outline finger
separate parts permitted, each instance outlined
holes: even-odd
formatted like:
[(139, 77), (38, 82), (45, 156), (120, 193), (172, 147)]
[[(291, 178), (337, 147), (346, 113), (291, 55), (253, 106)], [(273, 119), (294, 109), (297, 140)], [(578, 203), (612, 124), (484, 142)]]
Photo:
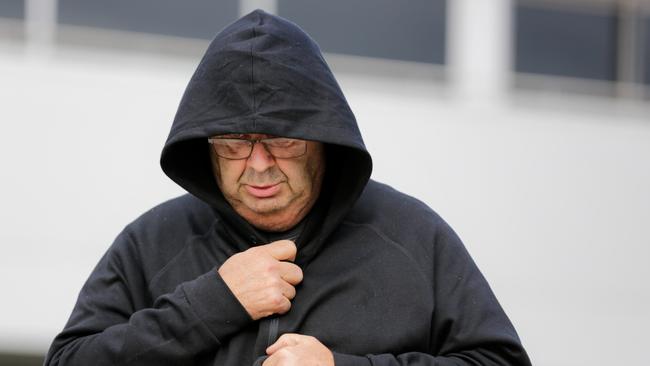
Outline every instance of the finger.
[(277, 341), (266, 349), (266, 354), (271, 355), (276, 352), (280, 349), (285, 347), (297, 345), (300, 341), (300, 335), (292, 333), (286, 333), (279, 337)]
[(294, 287), (290, 284), (284, 281), (280, 280), (277, 286), (281, 292), (283, 296), (284, 297), (290, 300), (292, 300), (296, 295), (296, 291)]
[(301, 282), (303, 278), (303, 274), (302, 269), (298, 266), (292, 263), (288, 262), (281, 262), (279, 266), (279, 270), (280, 276), (283, 280), (293, 285), (297, 285)]
[(287, 358), (287, 354), (280, 351), (273, 354), (274, 355), (269, 355), (263, 363), (262, 366), (288, 366), (295, 365), (295, 363), (291, 363)]
[(297, 248), (294, 242), (289, 240), (280, 240), (259, 247), (276, 259), (279, 260), (288, 260), (293, 262), (295, 259), (297, 251)]
[(276, 313), (279, 314), (284, 314), (288, 312), (291, 308), (292, 305), (290, 300), (286, 297), (285, 296), (281, 296), (281, 301), (277, 308)]
[(290, 310), (292, 306), (291, 301), (287, 296), (293, 295), (290, 290), (286, 290), (287, 294), (285, 296), (285, 290), (281, 289), (273, 289), (265, 298), (261, 306), (265, 309), (262, 316), (265, 317), (274, 314), (285, 314)]

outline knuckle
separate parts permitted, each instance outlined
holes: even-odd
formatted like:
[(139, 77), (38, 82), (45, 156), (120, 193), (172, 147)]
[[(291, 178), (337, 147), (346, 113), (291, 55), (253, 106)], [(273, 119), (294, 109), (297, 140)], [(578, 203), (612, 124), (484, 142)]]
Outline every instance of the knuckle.
[(277, 351), (279, 357), (283, 359), (291, 359), (293, 355), (290, 349), (285, 347)]
[(275, 292), (280, 290), (282, 286), (283, 281), (279, 278), (275, 276), (268, 276), (266, 280), (266, 284), (268, 288)]
[(278, 261), (271, 260), (264, 263), (264, 268), (265, 272), (270, 273), (275, 273), (278, 271), (279, 263)]
[(284, 303), (285, 299), (283, 295), (279, 293), (275, 292), (273, 292), (272, 295), (269, 296), (269, 301), (273, 306), (277, 308), (281, 307)]

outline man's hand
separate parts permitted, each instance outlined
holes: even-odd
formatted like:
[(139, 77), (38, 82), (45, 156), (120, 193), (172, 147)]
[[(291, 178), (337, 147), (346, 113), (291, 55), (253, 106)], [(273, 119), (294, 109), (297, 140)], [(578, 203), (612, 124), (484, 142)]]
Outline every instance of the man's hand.
[(236, 254), (227, 259), (218, 270), (218, 272), (232, 292), (254, 320), (274, 314), (284, 314), (291, 308), (291, 301), (295, 296), (296, 292), (294, 286), (301, 282), (303, 277), (302, 270), (296, 265), (287, 261), (294, 261), (297, 249), (294, 243), (288, 240), (281, 240), (266, 245), (258, 246)]
[(305, 366), (335, 366), (332, 352), (317, 339), (311, 336), (288, 333), (283, 335), (273, 344), (267, 348), (266, 352), (269, 356), (262, 365), (265, 366), (292, 366), (296, 365)]

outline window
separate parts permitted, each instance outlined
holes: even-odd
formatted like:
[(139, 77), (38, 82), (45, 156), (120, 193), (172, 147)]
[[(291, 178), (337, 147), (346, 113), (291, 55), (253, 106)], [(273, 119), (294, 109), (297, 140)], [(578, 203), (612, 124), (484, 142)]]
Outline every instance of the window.
[(623, 97), (646, 98), (650, 97), (650, 59), (650, 3), (643, 1), (610, 0), (587, 1), (583, 0), (516, 0), (514, 7), (514, 70), (520, 74), (514, 79), (518, 86), (561, 90)]
[(641, 32), (642, 35), (640, 40), (643, 54), (642, 58), (643, 68), (642, 68), (644, 76), (643, 79), (646, 85), (650, 85), (650, 14), (646, 14), (646, 16), (640, 21), (642, 31)]
[(604, 6), (599, 8), (581, 9), (569, 5), (555, 6), (546, 6), (534, 3), (529, 5), (525, 2), (521, 2), (515, 6), (515, 71), (521, 72), (614, 81), (617, 76), (617, 29), (618, 25), (615, 6)]
[(446, 0), (410, 0), (406, 1), (384, 0), (304, 0), (298, 1), (278, 0), (278, 14), (297, 23), (316, 40), (324, 52), (439, 64), (445, 64)]
[(59, 22), (63, 24), (78, 25), (167, 35), (194, 38), (210, 39), (220, 30), (238, 17), (238, 0), (222, 0), (218, 1), (208, 0), (109, 0), (59, 0)]
[(9, 18), (15, 18), (20, 19), (24, 18), (24, 0), (0, 0), (0, 17)]

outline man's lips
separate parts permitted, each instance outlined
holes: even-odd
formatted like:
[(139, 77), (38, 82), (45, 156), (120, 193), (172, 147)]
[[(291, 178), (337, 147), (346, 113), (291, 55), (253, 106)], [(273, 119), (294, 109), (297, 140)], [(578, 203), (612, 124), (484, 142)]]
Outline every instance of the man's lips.
[(270, 197), (274, 195), (279, 191), (280, 187), (280, 183), (276, 183), (278, 184), (260, 186), (254, 185), (245, 185), (247, 192), (253, 196), (259, 198), (266, 198)]

